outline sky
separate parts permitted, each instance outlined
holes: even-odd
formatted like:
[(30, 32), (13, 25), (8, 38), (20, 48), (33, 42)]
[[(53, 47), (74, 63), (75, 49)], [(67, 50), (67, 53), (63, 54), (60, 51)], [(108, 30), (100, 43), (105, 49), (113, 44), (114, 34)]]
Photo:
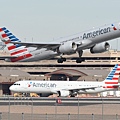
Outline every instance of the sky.
[[(120, 22), (120, 0), (0, 0), (0, 25), (1, 27), (5, 26), (6, 27), (16, 36), (22, 41), (30, 42), (34, 41), (35, 42), (45, 42), (53, 40), (57, 38), (68, 36), (77, 33), (87, 30), (88, 30), (94, 27), (98, 27), (106, 24), (110, 24), (116, 22)], [(110, 41), (111, 47), (111, 49), (115, 49), (120, 50), (120, 38)]]

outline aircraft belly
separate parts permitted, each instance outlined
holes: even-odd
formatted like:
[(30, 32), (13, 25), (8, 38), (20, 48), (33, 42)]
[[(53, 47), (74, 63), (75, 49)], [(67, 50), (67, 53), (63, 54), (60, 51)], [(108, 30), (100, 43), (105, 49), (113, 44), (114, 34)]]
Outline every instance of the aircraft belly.
[(36, 60), (39, 60), (50, 59), (56, 56), (57, 55), (59, 55), (55, 53), (57, 52), (48, 52), (45, 54), (41, 54), (37, 56), (36, 55)]
[(41, 60), (50, 59), (58, 55), (58, 53), (50, 50), (48, 51), (39, 52), (41, 51), (37, 52), (33, 53), (35, 52), (31, 53), (33, 55), (29, 58), (27, 58), (20, 61), (23, 62), (28, 62), (37, 61)]

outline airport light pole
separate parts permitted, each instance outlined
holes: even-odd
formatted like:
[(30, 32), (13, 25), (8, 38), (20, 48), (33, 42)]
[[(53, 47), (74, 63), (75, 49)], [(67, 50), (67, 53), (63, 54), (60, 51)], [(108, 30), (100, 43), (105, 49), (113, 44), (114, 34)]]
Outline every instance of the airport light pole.
[(0, 112), (0, 120), (2, 120), (2, 112)]
[(79, 107), (79, 96), (78, 99), (78, 120), (79, 120), (79, 119), (80, 115), (79, 117), (80, 112)]
[(33, 97), (31, 97), (31, 116), (32, 120), (33, 120)]
[(94, 120), (94, 114), (92, 112), (92, 120)]
[(118, 120), (118, 114), (116, 114), (116, 120)]
[(10, 120), (10, 97), (8, 96), (9, 101), (9, 105), (8, 116), (8, 120)]
[(103, 113), (103, 97), (102, 100), (102, 120), (104, 120)]
[(57, 107), (58, 99), (56, 97), (55, 104), (55, 120), (57, 120)]
[(22, 113), (22, 120), (24, 120), (24, 113)]

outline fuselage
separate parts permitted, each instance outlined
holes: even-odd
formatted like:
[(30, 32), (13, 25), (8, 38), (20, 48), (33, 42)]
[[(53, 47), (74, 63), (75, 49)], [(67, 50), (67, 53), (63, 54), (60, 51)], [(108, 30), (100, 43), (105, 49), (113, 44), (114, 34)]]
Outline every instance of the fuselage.
[(28, 48), (28, 50), (32, 56), (21, 60), (19, 61), (24, 62), (29, 62), (41, 60), (46, 60), (44, 59), (48, 60), (52, 58), (55, 58), (53, 57), (60, 55), (58, 53), (51, 50), (47, 50), (46, 48), (43, 48), (36, 50), (36, 48), (30, 48), (32, 47)]
[[(81, 50), (88, 49), (96, 44), (110, 40), (115, 38), (120, 37), (120, 23), (115, 23), (117, 24), (106, 25), (102, 27), (96, 28), (94, 28), (85, 32), (80, 33), (66, 37), (60, 38), (53, 41), (55, 41), (60, 42), (58, 43), (62, 44), (66, 43), (70, 41), (74, 42), (78, 44), (80, 44), (77, 49), (77, 51)], [(35, 48), (28, 47), (28, 51), (29, 51), (31, 55), (32, 56), (21, 60), (18, 60), (23, 62), (28, 61), (36, 61), (40, 60), (49, 59), (59, 55), (61, 54), (56, 51), (50, 50), (46, 48), (44, 48), (38, 49), (34, 47)]]
[(33, 92), (38, 93), (58, 93), (58, 91), (63, 91), (61, 90), (70, 91), (78, 90), (78, 93), (96, 93), (105, 91), (109, 90), (113, 90), (113, 88), (105, 88), (105, 86), (104, 82), (94, 82), (78, 81), (17, 81), (19, 82), (15, 82), (10, 88), (11, 91), (16, 92), (29, 93)]

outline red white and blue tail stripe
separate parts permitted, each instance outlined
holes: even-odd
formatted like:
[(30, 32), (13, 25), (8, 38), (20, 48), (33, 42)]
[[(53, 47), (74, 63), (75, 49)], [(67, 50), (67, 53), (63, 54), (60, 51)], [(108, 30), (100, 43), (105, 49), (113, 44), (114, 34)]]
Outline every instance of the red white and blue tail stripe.
[(120, 76), (120, 64), (116, 64), (112, 70), (104, 81), (104, 86), (105, 84), (104, 88), (114, 88), (112, 89), (117, 88), (119, 87), (118, 81)]
[(13, 62), (20, 61), (26, 58), (28, 58), (32, 56), (28, 51), (29, 50), (25, 47), (27, 46), (23, 46), (19, 44), (14, 44), (10, 42), (21, 42), (17, 37), (12, 34), (9, 30), (4, 27), (2, 28), (0, 28), (0, 34), (1, 40), (5, 43), (7, 47), (9, 52), (10, 52), (11, 56), (16, 56), (16, 58), (12, 58), (11, 61)]

